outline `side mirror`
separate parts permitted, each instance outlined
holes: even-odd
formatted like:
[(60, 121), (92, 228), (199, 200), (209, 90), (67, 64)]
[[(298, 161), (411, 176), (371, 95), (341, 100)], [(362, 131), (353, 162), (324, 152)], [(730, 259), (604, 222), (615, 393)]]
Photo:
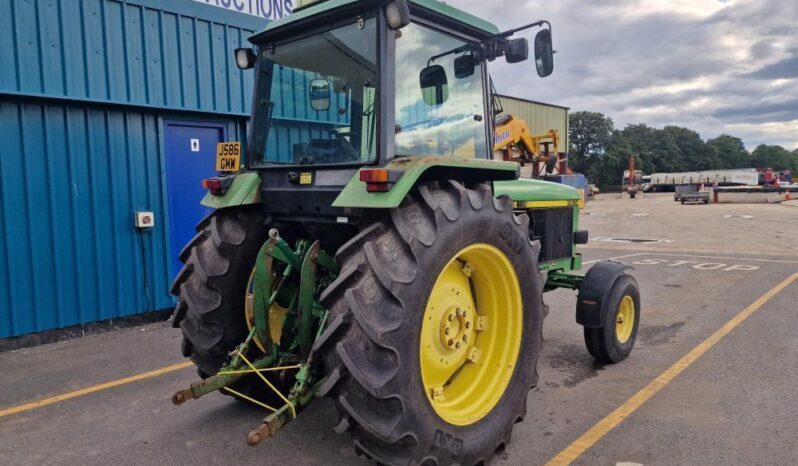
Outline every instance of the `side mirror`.
[(553, 71), (553, 56), (554, 52), (552, 42), (551, 30), (547, 29), (543, 29), (536, 35), (534, 47), (535, 49), (535, 61), (538, 75), (541, 77), (549, 76)]
[(331, 97), (330, 94), (330, 83), (325, 79), (313, 79), (310, 83), (310, 103), (312, 108), (317, 111), (325, 111), (329, 109)]
[(449, 98), (448, 81), (444, 68), (439, 65), (432, 65), (423, 69), (420, 74), (420, 85), (424, 102), (430, 106), (437, 106), (442, 104)]
[(239, 48), (234, 51), (235, 60), (238, 68), (242, 70), (249, 69), (253, 68), (255, 64), (256, 60), (256, 56), (251, 48)]
[(455, 77), (458, 79), (463, 79), (469, 77), (473, 75), (477, 64), (475, 58), (473, 54), (467, 54), (456, 58), (454, 61), (454, 67)]
[(517, 39), (508, 40), (505, 52), (506, 61), (511, 64), (518, 63), (527, 60), (529, 55), (529, 46), (526, 38), (517, 38)]

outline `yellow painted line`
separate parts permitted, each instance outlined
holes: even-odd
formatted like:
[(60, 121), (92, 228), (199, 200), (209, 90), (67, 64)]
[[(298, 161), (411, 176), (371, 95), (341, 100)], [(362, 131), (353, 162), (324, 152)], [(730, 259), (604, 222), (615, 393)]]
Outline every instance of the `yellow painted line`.
[(23, 412), (43, 407), (48, 405), (97, 392), (134, 382), (158, 376), (192, 366), (192, 362), (184, 362), (148, 372), (92, 386), (48, 398), (9, 408), (0, 411), (0, 418), (6, 416)]
[(748, 306), (688, 353), (624, 403), (596, 424), (548, 462), (547, 466), (569, 465), (634, 412), (724, 337), (776, 295), (798, 279), (798, 272), (796, 272)]

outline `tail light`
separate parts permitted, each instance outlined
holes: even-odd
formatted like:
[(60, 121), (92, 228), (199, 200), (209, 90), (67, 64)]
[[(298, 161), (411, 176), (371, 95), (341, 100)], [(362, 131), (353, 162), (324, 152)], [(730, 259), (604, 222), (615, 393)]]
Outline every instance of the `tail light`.
[(212, 195), (219, 196), (223, 196), (231, 185), (235, 177), (234, 175), (230, 175), (232, 176), (216, 177), (210, 178), (202, 180), (202, 185), (203, 189), (207, 189)]
[(360, 181), (365, 182), (367, 192), (388, 192), (401, 176), (401, 172), (393, 172), (387, 169), (380, 168), (378, 169), (365, 169), (360, 171)]

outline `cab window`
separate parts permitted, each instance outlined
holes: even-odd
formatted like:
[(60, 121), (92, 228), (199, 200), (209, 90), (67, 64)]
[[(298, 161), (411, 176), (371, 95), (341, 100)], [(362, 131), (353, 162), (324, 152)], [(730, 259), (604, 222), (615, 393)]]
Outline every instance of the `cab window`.
[(476, 44), (471, 44), (418, 24), (410, 24), (402, 30), (396, 46), (396, 125), (395, 150), (397, 156), (435, 155), (485, 158), (488, 153), (486, 129), (484, 122), (483, 66), (477, 57), (478, 49)]

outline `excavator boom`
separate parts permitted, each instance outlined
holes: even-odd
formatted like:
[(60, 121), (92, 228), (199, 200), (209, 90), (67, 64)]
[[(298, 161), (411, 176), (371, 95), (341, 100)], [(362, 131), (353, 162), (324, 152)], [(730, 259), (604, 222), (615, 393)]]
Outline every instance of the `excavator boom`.
[(507, 115), (497, 120), (495, 126), (494, 154), (501, 153), (504, 160), (511, 161), (517, 161), (523, 164), (530, 163), (546, 163), (546, 172), (550, 173), (554, 168), (558, 160), (559, 146), (560, 140), (558, 131), (553, 129), (542, 135), (532, 135), (526, 121)]

